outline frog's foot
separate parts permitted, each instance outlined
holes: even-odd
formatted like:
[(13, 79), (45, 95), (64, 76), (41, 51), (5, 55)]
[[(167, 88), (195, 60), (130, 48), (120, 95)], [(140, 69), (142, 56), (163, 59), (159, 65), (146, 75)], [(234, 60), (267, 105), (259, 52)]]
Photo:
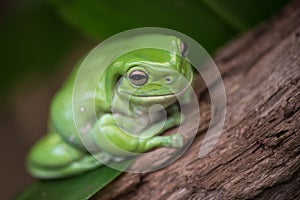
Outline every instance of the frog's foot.
[(183, 136), (182, 138), (181, 134), (177, 133), (178, 134), (170, 135), (170, 143), (168, 147), (176, 148), (180, 148), (182, 147), (184, 143), (183, 140)]
[(179, 134), (174, 134), (172, 135), (160, 136), (156, 136), (148, 139), (140, 140), (138, 152), (145, 152), (157, 147), (161, 147), (176, 148), (181, 148), (183, 145), (183, 139), (181, 135)]
[(95, 168), (103, 164), (92, 156), (73, 147), (64, 142), (63, 141), (58, 134), (53, 133), (47, 135), (35, 145), (29, 154), (27, 162), (27, 166), (30, 173), (34, 176), (38, 178), (50, 179), (53, 178), (60, 178), (75, 175)]
[(117, 156), (112, 155), (106, 152), (101, 152), (97, 153), (94, 153), (93, 156), (98, 160), (102, 162), (100, 163), (107, 164), (110, 162), (121, 162), (127, 159), (127, 157), (123, 157)]
[(28, 169), (30, 173), (34, 176), (38, 178), (47, 179), (52, 179), (68, 177), (80, 174), (98, 167), (102, 165), (102, 163), (90, 156), (88, 156), (68, 164), (64, 166), (55, 167), (55, 168), (38, 164), (31, 161), (28, 162)]

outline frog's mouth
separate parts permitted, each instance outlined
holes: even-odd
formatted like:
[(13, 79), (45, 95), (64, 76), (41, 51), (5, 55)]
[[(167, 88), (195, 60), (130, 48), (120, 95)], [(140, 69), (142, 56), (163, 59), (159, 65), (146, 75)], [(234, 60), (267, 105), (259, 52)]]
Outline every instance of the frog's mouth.
[[(129, 100), (130, 101), (140, 105), (162, 104), (168, 104), (176, 102), (179, 98), (180, 97), (189, 90), (193, 90), (192, 86), (193, 78), (194, 78), (192, 69), (191, 71), (190, 69), (187, 76), (182, 76), (182, 78), (173, 81), (173, 87), (169, 87), (165, 85), (159, 89), (153, 89), (150, 86), (150, 90), (147, 92), (145, 88), (140, 89), (145, 91), (138, 91), (138, 88), (135, 92), (131, 92), (127, 90), (122, 90), (124, 89), (117, 90), (117, 93), (124, 98)], [(153, 86), (153, 88), (157, 87)], [(177, 88), (179, 89), (174, 89)]]
[(170, 93), (158, 95), (141, 95), (131, 94), (126, 92), (122, 92), (122, 96), (125, 95), (129, 100), (142, 105), (157, 104), (172, 103), (177, 101), (179, 97), (180, 97), (187, 92), (186, 91), (190, 88), (192, 88), (190, 84), (187, 85), (187, 86), (180, 90), (174, 93)]

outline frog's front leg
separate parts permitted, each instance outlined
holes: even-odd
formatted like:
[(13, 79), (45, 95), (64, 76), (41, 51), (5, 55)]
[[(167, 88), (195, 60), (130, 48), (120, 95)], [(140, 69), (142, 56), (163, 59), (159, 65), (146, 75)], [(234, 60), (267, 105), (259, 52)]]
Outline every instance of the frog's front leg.
[[(140, 153), (145, 152), (157, 147), (165, 147), (165, 146), (178, 148), (182, 146), (183, 142), (180, 134), (176, 134), (164, 136), (155, 136), (146, 137), (144, 133), (140, 136), (133, 135), (126, 132), (118, 126), (112, 114), (105, 114), (98, 120), (97, 124), (93, 127), (92, 132), (94, 138), (99, 146), (102, 150), (110, 153), (116, 156), (129, 156), (135, 153)], [(174, 120), (168, 122), (167, 120), (168, 128), (174, 125)], [(152, 126), (160, 126), (162, 125), (157, 123)], [(150, 126), (149, 128), (155, 128)], [(160, 132), (156, 133), (159, 134)], [(162, 129), (165, 130), (165, 128)]]
[[(179, 133), (166, 136), (156, 136), (152, 138), (145, 143), (145, 148), (149, 148), (151, 149), (157, 147), (163, 147), (165, 146), (170, 147), (179, 148), (183, 146), (183, 140), (182, 136)], [(157, 134), (156, 135), (163, 133), (167, 130), (173, 128), (177, 126), (181, 123), (183, 116), (183, 115), (177, 110), (171, 113), (165, 121), (158, 122), (154, 124), (146, 130), (144, 132), (142, 135), (149, 135), (146, 133), (152, 130), (157, 130), (157, 126), (158, 127), (160, 128)]]

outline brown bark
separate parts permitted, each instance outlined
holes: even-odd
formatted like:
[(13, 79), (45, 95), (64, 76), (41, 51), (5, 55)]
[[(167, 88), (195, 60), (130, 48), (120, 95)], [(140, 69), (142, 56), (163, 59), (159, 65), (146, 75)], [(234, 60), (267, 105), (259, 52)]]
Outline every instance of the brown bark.
[(166, 199), (291, 199), (300, 199), (300, 102), (300, 1), (294, 1), (277, 16), (270, 21), (236, 39), (220, 51), (215, 58), (216, 63), (220, 70), (225, 84), (227, 96), (227, 113), (225, 125), (222, 134), (213, 150), (204, 158), (198, 158), (198, 154), (210, 117), (209, 101), (207, 91), (201, 94), (201, 124), (199, 132), (190, 149), (176, 162), (161, 170), (144, 174), (125, 173), (105, 188), (95, 195), (94, 199), (149, 199), (153, 200)]

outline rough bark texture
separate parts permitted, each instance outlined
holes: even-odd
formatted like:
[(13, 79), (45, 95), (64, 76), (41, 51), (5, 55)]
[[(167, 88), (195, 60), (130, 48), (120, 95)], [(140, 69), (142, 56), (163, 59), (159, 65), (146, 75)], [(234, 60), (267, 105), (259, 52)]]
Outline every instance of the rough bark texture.
[(215, 60), (222, 74), (226, 89), (227, 97), (227, 113), (225, 125), (222, 134), (213, 150), (206, 157), (199, 159), (197, 156), (210, 118), (209, 103), (207, 91), (201, 94), (201, 126), (198, 134), (191, 148), (176, 162), (161, 170), (145, 174), (137, 174), (125, 173), (104, 189), (95, 195), (94, 199), (149, 199), (153, 200), (170, 199), (300, 199), (300, 102), (300, 1), (294, 1), (276, 17), (252, 31), (233, 41), (218, 53)]

